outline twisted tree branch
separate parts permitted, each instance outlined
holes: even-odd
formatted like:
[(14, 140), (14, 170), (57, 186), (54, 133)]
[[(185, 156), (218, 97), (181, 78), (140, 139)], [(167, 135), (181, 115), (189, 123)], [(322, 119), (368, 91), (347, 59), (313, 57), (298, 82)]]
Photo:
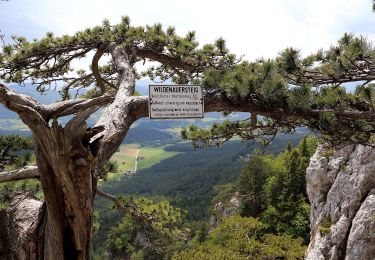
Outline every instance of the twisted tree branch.
[(39, 178), (39, 174), (38, 167), (36, 166), (27, 166), (23, 168), (21, 168), (21, 169), (8, 172), (0, 172), (0, 183), (4, 182), (20, 180), (29, 179)]
[(56, 103), (50, 105), (46, 105), (45, 108), (47, 111), (47, 117), (50, 118), (56, 117), (56, 118), (69, 115), (86, 110), (87, 109), (92, 107), (99, 106), (98, 107), (106, 105), (112, 102), (114, 98), (112, 96), (108, 95), (104, 95), (91, 99), (81, 99), (69, 100)]
[(147, 58), (169, 66), (173, 68), (179, 68), (188, 71), (193, 71), (197, 68), (195, 66), (182, 61), (179, 59), (169, 56), (168, 55), (156, 52), (150, 49), (136, 49), (135, 54), (139, 57), (145, 59)]
[(109, 82), (104, 79), (101, 75), (99, 70), (99, 66), (98, 64), (101, 57), (106, 53), (105, 51), (106, 47), (101, 47), (103, 48), (99, 48), (93, 57), (92, 62), (92, 69), (94, 77), (95, 77), (96, 83), (99, 87), (100, 89), (100, 93), (103, 95), (105, 92), (105, 85), (108, 85), (112, 87), (113, 88), (117, 88)]
[(43, 105), (34, 99), (29, 96), (22, 94), (17, 93), (13, 90), (9, 89), (8, 87), (1, 83), (0, 84), (0, 103), (7, 107), (9, 109), (15, 112), (19, 113), (23, 112), (27, 112), (24, 108), (26, 107), (31, 108), (37, 112), (43, 117), (44, 117), (47, 111)]

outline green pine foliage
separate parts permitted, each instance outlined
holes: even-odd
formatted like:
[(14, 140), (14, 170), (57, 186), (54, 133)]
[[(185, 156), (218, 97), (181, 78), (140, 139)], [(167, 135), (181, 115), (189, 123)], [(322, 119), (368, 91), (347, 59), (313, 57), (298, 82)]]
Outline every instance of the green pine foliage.
[(214, 68), (210, 68), (205, 71), (203, 82), (203, 85), (210, 88), (220, 89), (226, 91), (227, 96), (234, 101), (246, 101), (252, 98), (256, 99), (256, 102), (263, 105), (269, 105), (273, 106), (282, 105), (284, 94), (287, 89), (287, 82), (276, 72), (275, 63), (270, 60), (258, 60), (260, 61), (249, 63), (251, 62), (244, 61), (233, 68), (221, 70)]
[(307, 244), (309, 237), (309, 218), (310, 210), (306, 190), (306, 180), (305, 173), (309, 163), (309, 159), (312, 155), (317, 145), (315, 138), (309, 137), (305, 137), (296, 148), (292, 149), (290, 145), (286, 147), (285, 151), (276, 157), (268, 156), (255, 156), (251, 158), (248, 164), (241, 173), (237, 186), (240, 193), (242, 205), (241, 215), (246, 216), (259, 217), (267, 227), (269, 231), (277, 234), (284, 233), (294, 237), (302, 237)]
[[(219, 145), (235, 136), (243, 139), (259, 141), (269, 145), (278, 132), (289, 133), (302, 126), (319, 132), (323, 139), (334, 144), (357, 143), (373, 144), (375, 134), (374, 109), (374, 84), (369, 84), (373, 78), (375, 50), (371, 43), (364, 38), (346, 34), (326, 51), (321, 50), (304, 58), (298, 49), (290, 48), (283, 51), (274, 59), (260, 59), (253, 62), (237, 60), (230, 52), (221, 38), (212, 44), (206, 44), (200, 48), (193, 32), (188, 32), (186, 36), (177, 36), (173, 27), (163, 28), (161, 24), (141, 27), (131, 26), (129, 17), (123, 17), (119, 24), (113, 26), (105, 19), (101, 25), (78, 32), (73, 35), (55, 36), (49, 32), (43, 39), (30, 41), (23, 37), (12, 36), (14, 43), (3, 46), (0, 55), (0, 79), (6, 82), (22, 83), (30, 81), (37, 86), (38, 91), (45, 92), (59, 82), (65, 83), (60, 93), (65, 100), (71, 98), (70, 88), (90, 88), (82, 97), (87, 98), (105, 94), (114, 95), (118, 88), (118, 72), (112, 59), (104, 66), (93, 63), (90, 70), (75, 70), (72, 65), (73, 61), (95, 51), (97, 55), (110, 54), (114, 46), (119, 47), (128, 57), (132, 66), (138, 62), (157, 61), (145, 71), (138, 71), (136, 77), (146, 76), (154, 80), (171, 80), (176, 83), (191, 83), (202, 84), (209, 95), (216, 94), (224, 95), (228, 104), (240, 111), (254, 111), (247, 120), (236, 122), (226, 121), (220, 124), (214, 124), (211, 129), (200, 129), (192, 125), (181, 133), (184, 138), (193, 140), (196, 146)], [(302, 239), (307, 242), (309, 209), (305, 187), (305, 171), (315, 142), (307, 138), (295, 149), (288, 147), (280, 156), (253, 156), (248, 166), (241, 174), (237, 187), (243, 202), (241, 216), (253, 216), (259, 219), (236, 216), (228, 219), (207, 235), (203, 227), (195, 234), (197, 246), (173, 255), (176, 259), (243, 258), (303, 258)], [(142, 200), (140, 208), (142, 214), (154, 217), (146, 226), (138, 224), (138, 219), (126, 217), (112, 230), (107, 245), (114, 252), (124, 252), (134, 259), (149, 258), (147, 248), (165, 248), (178, 238), (184, 237), (180, 224), (182, 214), (166, 202), (152, 203)], [(17, 146), (1, 150), (0, 159), (6, 162), (2, 167), (21, 167), (31, 158), (19, 159), (18, 150), (29, 149), (22, 145), (17, 148), (21, 141), (14, 140)], [(134, 242), (140, 232), (150, 235), (146, 241), (149, 245), (139, 250)], [(360, 82), (354, 93), (348, 92), (343, 85), (349, 82)], [(109, 171), (116, 166), (107, 164), (103, 172)], [(0, 145), (5, 146), (10, 142), (0, 140)], [(188, 200), (179, 196), (181, 200)]]
[(317, 139), (313, 137), (305, 137), (295, 149), (289, 143), (283, 152), (277, 156), (267, 155), (255, 155), (251, 157), (247, 165), (243, 170), (236, 184), (219, 185), (215, 188), (217, 195), (213, 201), (213, 205), (220, 201), (228, 211), (226, 202), (237, 196), (242, 203), (241, 212), (231, 212), (232, 216), (225, 218), (221, 218), (221, 223), (207, 234), (204, 241), (200, 242), (196, 240), (186, 248), (173, 254), (173, 259), (303, 259), (309, 239), (309, 221), (310, 209), (306, 192), (305, 173), (310, 158), (316, 149)]
[[(259, 141), (260, 137), (267, 138), (274, 135), (278, 132), (293, 132), (296, 127), (307, 126), (313, 130), (321, 133), (320, 137), (332, 144), (359, 143), (373, 144), (375, 125), (372, 116), (374, 109), (374, 86), (371, 82), (372, 67), (375, 62), (375, 51), (373, 45), (368, 40), (361, 36), (357, 37), (351, 34), (345, 34), (338, 42), (325, 51), (321, 50), (314, 54), (303, 58), (299, 50), (291, 48), (284, 50), (273, 60), (260, 59), (254, 62), (243, 61), (230, 69), (222, 69), (210, 68), (206, 69), (202, 83), (206, 88), (214, 89), (223, 93), (235, 104), (240, 107), (252, 106), (255, 111), (264, 117), (257, 119), (256, 124), (250, 123), (250, 117), (248, 121), (228, 122), (213, 125), (211, 129), (201, 129), (190, 127), (183, 131), (183, 137), (194, 141), (197, 146), (204, 146), (219, 145), (235, 136), (245, 139)], [(345, 85), (349, 82), (359, 82), (355, 92), (349, 92)]]
[[(152, 79), (163, 81), (170, 79), (176, 83), (186, 83), (201, 79), (206, 68), (229, 68), (238, 63), (235, 55), (229, 53), (224, 39), (220, 38), (212, 44), (205, 44), (200, 49), (193, 30), (189, 32), (184, 36), (180, 36), (175, 33), (174, 27), (165, 28), (159, 23), (149, 26), (134, 26), (130, 24), (130, 17), (124, 16), (119, 24), (113, 25), (107, 20), (103, 21), (102, 25), (89, 28), (71, 35), (56, 36), (49, 32), (43, 39), (29, 41), (23, 37), (13, 36), (14, 43), (5, 45), (0, 53), (0, 78), (7, 82), (23, 83), (27, 80), (31, 80), (33, 84), (37, 85), (39, 91), (44, 92), (54, 87), (56, 82), (62, 82), (64, 86), (61, 91), (64, 100), (70, 98), (68, 89), (77, 87), (82, 88), (95, 86), (84, 97), (99, 95), (105, 93), (114, 95), (118, 87), (116, 65), (111, 61), (104, 65), (97, 66), (102, 79), (98, 82), (91, 70), (74, 69), (71, 61), (85, 57), (90, 51), (110, 52), (110, 46), (116, 45), (132, 54), (132, 64), (149, 60), (161, 58), (164, 62), (152, 65), (144, 71), (138, 71), (137, 77), (147, 76)], [(176, 70), (175, 63), (180, 63), (181, 69)]]
[(271, 166), (267, 163), (265, 158), (258, 155), (254, 155), (250, 160), (246, 167), (243, 170), (240, 175), (237, 186), (239, 191), (242, 204), (241, 215), (246, 216), (258, 217), (263, 210), (263, 208), (266, 198), (263, 190), (263, 186), (265, 185), (268, 178), (273, 175)]
[(105, 243), (107, 250), (112, 258), (131, 257), (137, 259), (161, 259), (169, 253), (171, 249), (183, 245), (186, 241), (191, 230), (183, 227), (182, 216), (180, 210), (170, 205), (168, 201), (163, 200), (158, 202), (142, 197), (135, 200), (134, 204), (138, 212), (147, 216), (147, 220), (134, 217), (133, 215), (127, 214), (116, 226), (112, 227)]
[(18, 136), (19, 135), (5, 135), (0, 137), (0, 171), (7, 170), (11, 170), (15, 169), (20, 168), (28, 164), (32, 160), (32, 152), (33, 146), (31, 138)]
[(106, 181), (108, 173), (117, 173), (119, 171), (118, 167), (119, 169), (118, 163), (115, 161), (107, 161), (105, 165), (102, 168), (100, 172), (100, 176), (99, 176), (101, 180)]
[[(82, 97), (91, 97), (104, 94), (114, 95), (118, 88), (118, 74), (113, 60), (99, 66), (94, 59), (89, 70), (75, 69), (72, 65), (73, 61), (95, 51), (99, 56), (110, 53), (114, 46), (118, 46), (129, 55), (132, 66), (139, 62), (154, 61), (146, 70), (136, 72), (138, 78), (145, 76), (163, 82), (170, 79), (175, 83), (191, 83), (203, 85), (209, 94), (217, 93), (224, 94), (233, 105), (243, 111), (254, 111), (264, 117), (255, 122), (226, 122), (214, 125), (211, 130), (203, 131), (192, 127), (184, 131), (184, 137), (201, 143), (197, 146), (212, 145), (219, 145), (236, 135), (244, 139), (259, 140), (265, 143), (278, 132), (291, 132), (301, 126), (306, 126), (321, 133), (321, 137), (334, 144), (339, 144), (351, 142), (358, 143), (373, 144), (375, 129), (373, 117), (374, 106), (373, 83), (373, 71), (375, 60), (375, 50), (370, 41), (363, 37), (346, 33), (326, 51), (320, 50), (306, 57), (302, 57), (300, 49), (287, 48), (273, 59), (259, 59), (252, 62), (237, 58), (228, 50), (224, 39), (220, 38), (211, 44), (199, 45), (193, 31), (189, 32), (184, 36), (177, 35), (173, 27), (165, 28), (159, 23), (149, 26), (131, 26), (129, 17), (122, 17), (120, 24), (112, 25), (105, 19), (101, 25), (84, 30), (71, 35), (56, 36), (49, 32), (43, 39), (28, 41), (25, 37), (13, 36), (13, 43), (5, 45), (0, 52), (0, 78), (6, 82), (24, 83), (29, 80), (42, 92), (52, 89), (58, 81), (64, 83), (61, 92), (63, 99), (73, 98), (68, 89), (77, 88), (89, 88)], [(358, 82), (358, 87), (355, 93), (346, 92), (345, 83)], [(210, 142), (209, 139), (216, 139), (220, 142)]]
[(265, 225), (257, 219), (238, 216), (233, 216), (225, 219), (221, 225), (209, 232), (207, 240), (199, 246), (176, 253), (172, 258), (177, 260), (198, 259), (232, 259), (234, 260), (241, 259), (303, 259), (306, 247), (302, 245), (302, 239), (295, 239), (286, 235), (275, 235), (265, 233)]
[[(31, 138), (27, 137), (23, 137), (16, 135), (7, 135), (3, 136), (0, 136), (0, 171), (10, 171), (19, 169), (27, 165), (35, 164), (35, 158), (33, 154), (33, 144)], [(0, 209), (6, 209), (9, 205), (11, 198), (17, 194), (27, 194), (38, 199), (43, 199), (43, 195), (39, 181), (32, 179), (24, 180), (0, 183)]]

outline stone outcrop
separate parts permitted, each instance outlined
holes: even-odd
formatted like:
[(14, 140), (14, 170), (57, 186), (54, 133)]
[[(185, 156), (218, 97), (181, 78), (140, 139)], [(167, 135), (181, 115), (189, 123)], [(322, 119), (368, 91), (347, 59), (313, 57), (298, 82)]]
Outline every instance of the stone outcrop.
[(222, 221), (224, 219), (228, 217), (236, 214), (239, 210), (241, 202), (240, 201), (238, 192), (236, 192), (230, 199), (229, 201), (220, 201), (215, 204), (213, 209), (213, 213), (210, 218), (210, 225), (211, 229), (216, 228)]
[(311, 160), (306, 174), (307, 182), (307, 191), (311, 204), (311, 239), (305, 259), (315, 260), (322, 259), (371, 260), (375, 259), (375, 148), (359, 145), (338, 149), (326, 148), (320, 145)]

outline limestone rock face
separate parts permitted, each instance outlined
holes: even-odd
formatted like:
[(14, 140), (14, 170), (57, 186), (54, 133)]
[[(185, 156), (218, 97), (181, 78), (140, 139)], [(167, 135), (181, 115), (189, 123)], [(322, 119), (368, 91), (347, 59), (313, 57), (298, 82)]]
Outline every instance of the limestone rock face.
[(371, 260), (375, 259), (375, 148), (359, 145), (335, 149), (319, 146), (311, 161), (306, 173), (307, 183), (307, 191), (311, 204), (311, 212), (310, 221), (311, 232), (310, 237), (311, 241), (305, 258), (311, 260), (324, 259)]
[(217, 203), (214, 205), (213, 214), (210, 218), (210, 225), (211, 229), (216, 228), (222, 221), (224, 219), (237, 213), (238, 213), (241, 204), (238, 193), (235, 193), (231, 198), (229, 201), (225, 202), (221, 201)]

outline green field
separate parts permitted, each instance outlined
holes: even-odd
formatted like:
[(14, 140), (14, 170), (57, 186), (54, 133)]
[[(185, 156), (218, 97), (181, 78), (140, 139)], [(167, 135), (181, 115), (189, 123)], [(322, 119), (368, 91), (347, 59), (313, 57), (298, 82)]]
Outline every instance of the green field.
[(118, 172), (114, 173), (109, 173), (107, 177), (109, 181), (110, 180), (117, 180), (121, 178), (124, 174), (126, 171), (130, 171), (134, 170), (136, 154), (140, 146), (137, 144), (127, 144), (125, 145), (121, 145), (116, 153), (111, 157), (111, 161), (113, 161), (117, 162), (118, 166)]
[(114, 173), (108, 173), (108, 180), (117, 180), (123, 176), (126, 171), (133, 171), (135, 168), (136, 156), (139, 149), (138, 158), (138, 170), (148, 168), (158, 163), (163, 160), (174, 156), (180, 153), (176, 152), (165, 151), (164, 148), (142, 147), (138, 144), (123, 144), (116, 153), (112, 156), (111, 160), (117, 162), (118, 166), (118, 172)]
[(139, 153), (139, 158), (145, 158), (138, 161), (138, 169), (142, 169), (149, 168), (155, 164), (156, 164), (165, 159), (167, 159), (176, 155), (180, 153), (178, 152), (165, 151), (164, 148), (160, 148), (142, 147)]

